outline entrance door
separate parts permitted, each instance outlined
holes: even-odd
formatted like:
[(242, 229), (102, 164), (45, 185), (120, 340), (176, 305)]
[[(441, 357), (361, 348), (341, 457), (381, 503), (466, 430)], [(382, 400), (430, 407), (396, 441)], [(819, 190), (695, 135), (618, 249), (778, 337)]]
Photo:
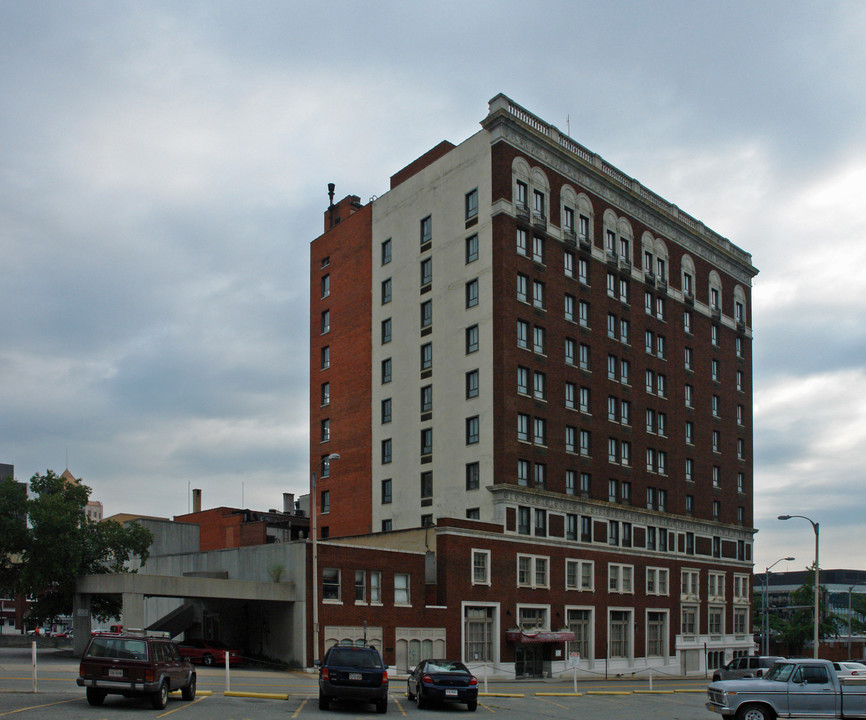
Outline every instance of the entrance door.
[(544, 645), (540, 644), (518, 644), (515, 649), (515, 671), (517, 677), (543, 677), (543, 671), (544, 655), (543, 651)]

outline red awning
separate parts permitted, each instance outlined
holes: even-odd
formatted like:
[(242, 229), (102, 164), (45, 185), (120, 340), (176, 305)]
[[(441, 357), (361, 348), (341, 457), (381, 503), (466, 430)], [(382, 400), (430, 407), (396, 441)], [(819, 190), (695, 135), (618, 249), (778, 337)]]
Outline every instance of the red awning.
[(529, 644), (554, 643), (569, 642), (574, 641), (574, 633), (569, 631), (549, 632), (536, 632), (506, 631), (506, 640), (516, 643)]

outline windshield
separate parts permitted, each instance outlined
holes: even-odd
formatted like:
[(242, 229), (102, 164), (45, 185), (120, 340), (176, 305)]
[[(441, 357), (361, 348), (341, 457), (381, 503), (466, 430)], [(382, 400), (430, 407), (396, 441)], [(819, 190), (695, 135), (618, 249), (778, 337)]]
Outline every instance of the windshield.
[(87, 657), (100, 657), (139, 660), (147, 660), (147, 646), (145, 640), (140, 640), (98, 636), (93, 638), (87, 653)]
[(793, 664), (781, 663), (776, 663), (773, 668), (766, 672), (763, 677), (768, 680), (775, 681), (784, 682), (788, 681), (795, 667)]

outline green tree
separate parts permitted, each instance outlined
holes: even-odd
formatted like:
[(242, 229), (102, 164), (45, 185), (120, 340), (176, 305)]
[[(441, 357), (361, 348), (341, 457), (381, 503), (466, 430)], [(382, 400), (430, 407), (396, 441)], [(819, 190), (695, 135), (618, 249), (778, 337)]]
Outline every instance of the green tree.
[[(36, 599), (29, 616), (39, 622), (72, 612), (76, 578), (81, 575), (128, 572), (126, 563), (137, 556), (143, 564), (148, 558), (152, 535), (146, 528), (134, 522), (124, 526), (110, 520), (96, 522), (86, 518), (85, 509), (91, 490), (79, 481), (71, 483), (48, 469), (44, 475), (35, 474), (29, 482), (33, 497), (26, 503), (29, 525), (20, 567), (19, 588)], [(106, 620), (119, 614), (121, 607), (120, 599), (113, 596), (95, 596), (90, 609), (97, 620)]]
[[(806, 644), (812, 641), (814, 636), (814, 563), (808, 570), (806, 582), (790, 594), (790, 604), (792, 611), (781, 625), (780, 632), (780, 639), (787, 644), (790, 655), (804, 655)], [(827, 590), (822, 586), (819, 589), (819, 639), (827, 637), (836, 636), (842, 624), (842, 619), (838, 616), (827, 611)]]
[(18, 592), (19, 569), (21, 556), (25, 548), (27, 535), (27, 502), (26, 485), (15, 482), (13, 478), (1, 478), (0, 483), (0, 590), (11, 595)]

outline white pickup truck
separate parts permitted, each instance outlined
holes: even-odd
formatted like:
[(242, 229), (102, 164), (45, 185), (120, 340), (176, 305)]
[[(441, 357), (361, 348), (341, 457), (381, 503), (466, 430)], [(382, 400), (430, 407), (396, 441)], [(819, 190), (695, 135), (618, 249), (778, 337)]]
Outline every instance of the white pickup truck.
[(713, 682), (708, 687), (707, 709), (728, 717), (736, 716), (737, 720), (772, 720), (776, 718), (866, 718), (866, 680), (858, 678), (840, 678), (829, 660), (780, 660), (759, 679), (743, 679)]

